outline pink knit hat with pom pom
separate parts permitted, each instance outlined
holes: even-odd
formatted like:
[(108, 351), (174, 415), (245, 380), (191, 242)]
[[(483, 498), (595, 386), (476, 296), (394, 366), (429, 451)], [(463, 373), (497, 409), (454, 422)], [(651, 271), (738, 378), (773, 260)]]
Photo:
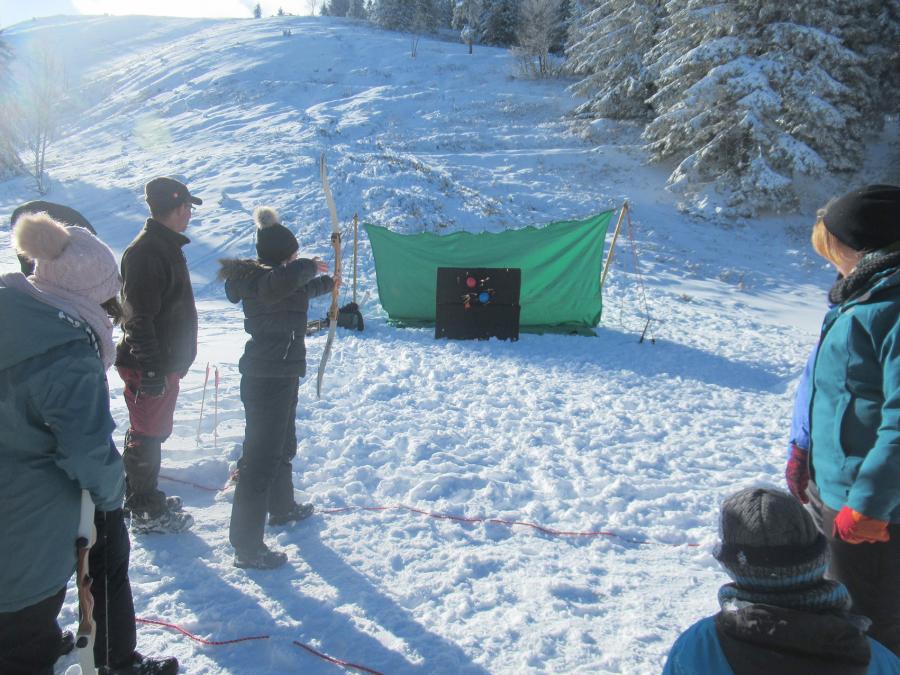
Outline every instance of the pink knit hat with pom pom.
[(14, 225), (13, 238), (15, 249), (37, 262), (32, 277), (47, 291), (59, 290), (65, 294), (81, 296), (99, 305), (117, 296), (121, 288), (121, 278), (118, 265), (111, 249), (84, 228), (62, 225), (44, 212), (20, 216)]

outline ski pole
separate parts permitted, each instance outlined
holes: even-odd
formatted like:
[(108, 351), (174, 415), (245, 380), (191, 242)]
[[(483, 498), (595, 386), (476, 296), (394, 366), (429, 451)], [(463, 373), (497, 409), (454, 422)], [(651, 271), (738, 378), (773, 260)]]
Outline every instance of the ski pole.
[(218, 435), (217, 431), (218, 421), (218, 409), (219, 393), (220, 375), (218, 366), (216, 366), (214, 376), (215, 399), (214, 412), (214, 428), (213, 432), (214, 436), (214, 448), (217, 449), (217, 441)]
[(81, 495), (80, 517), (76, 542), (77, 560), (76, 566), (79, 609), (79, 622), (76, 638), (78, 661), (83, 675), (95, 675), (96, 671), (93, 652), (96, 630), (93, 618), (94, 600), (91, 591), (92, 580), (89, 567), (89, 551), (96, 541), (96, 530), (94, 524), (95, 507), (88, 490), (82, 489)]
[(199, 445), (201, 438), (201, 428), (204, 410), (205, 399), (210, 371), (210, 367), (209, 362), (207, 362), (202, 394), (201, 405), (196, 438), (197, 444)]

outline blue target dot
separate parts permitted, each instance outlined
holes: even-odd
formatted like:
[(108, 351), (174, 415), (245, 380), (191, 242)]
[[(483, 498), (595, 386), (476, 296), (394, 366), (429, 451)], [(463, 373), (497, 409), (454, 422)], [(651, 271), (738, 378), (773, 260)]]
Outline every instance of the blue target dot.
[(479, 301), (483, 304), (485, 304), (490, 300), (490, 296), (489, 293), (485, 292), (481, 292), (478, 296)]

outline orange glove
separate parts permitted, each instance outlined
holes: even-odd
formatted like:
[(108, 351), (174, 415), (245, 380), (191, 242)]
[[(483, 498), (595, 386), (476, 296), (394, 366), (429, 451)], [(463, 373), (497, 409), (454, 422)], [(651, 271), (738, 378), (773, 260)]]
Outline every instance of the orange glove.
[(890, 538), (887, 521), (878, 520), (864, 515), (844, 505), (835, 518), (833, 526), (833, 535), (850, 544), (888, 542)]

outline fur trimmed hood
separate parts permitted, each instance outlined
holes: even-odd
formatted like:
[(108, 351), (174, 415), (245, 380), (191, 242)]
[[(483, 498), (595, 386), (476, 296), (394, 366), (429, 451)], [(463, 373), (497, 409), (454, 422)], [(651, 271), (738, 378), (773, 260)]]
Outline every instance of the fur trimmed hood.
[(220, 280), (227, 281), (238, 281), (249, 278), (260, 272), (268, 271), (273, 268), (255, 259), (220, 259), (220, 269), (217, 276)]

